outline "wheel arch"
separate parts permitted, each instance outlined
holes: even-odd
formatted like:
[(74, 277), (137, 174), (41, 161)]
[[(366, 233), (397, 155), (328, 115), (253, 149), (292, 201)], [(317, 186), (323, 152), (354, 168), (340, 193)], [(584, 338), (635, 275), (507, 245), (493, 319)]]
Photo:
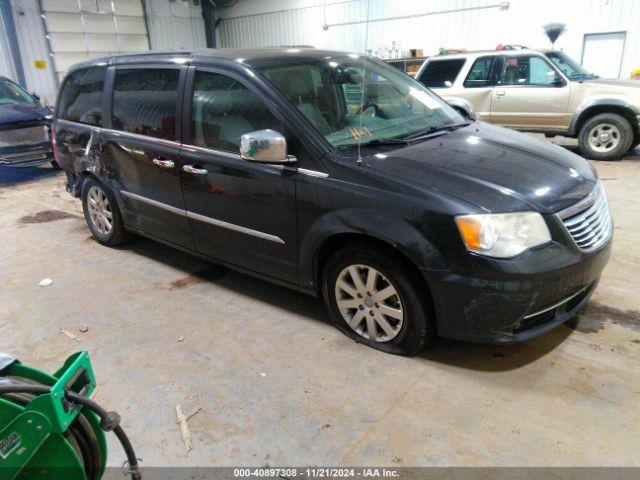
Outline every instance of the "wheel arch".
[(591, 118), (596, 115), (607, 113), (617, 114), (622, 116), (628, 120), (634, 130), (634, 132), (638, 130), (639, 124), (638, 125), (640, 112), (635, 106), (621, 99), (599, 99), (588, 102), (577, 111), (573, 118), (569, 128), (569, 134), (573, 136), (579, 135), (580, 130), (584, 124)]
[(318, 220), (300, 243), (300, 282), (303, 287), (312, 289), (319, 293), (321, 286), (321, 279), (323, 268), (332, 252), (349, 245), (358, 244), (366, 244), (388, 252), (406, 265), (417, 277), (434, 301), (432, 283), (427, 272), (428, 266), (440, 263), (442, 257), (428, 239), (408, 222), (383, 215), (378, 212), (355, 210), (351, 212), (332, 213)]
[(444, 97), (443, 99), (452, 107), (457, 111), (464, 115), (468, 118), (473, 119), (475, 118), (475, 113), (473, 107), (470, 102), (462, 98), (454, 97)]

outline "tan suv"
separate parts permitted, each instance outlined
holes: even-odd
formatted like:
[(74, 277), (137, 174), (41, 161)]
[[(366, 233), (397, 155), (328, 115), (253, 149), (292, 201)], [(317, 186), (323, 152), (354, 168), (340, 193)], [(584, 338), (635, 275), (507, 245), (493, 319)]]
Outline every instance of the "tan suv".
[(640, 83), (632, 80), (606, 80), (589, 73), (561, 51), (550, 50), (508, 49), (510, 50), (469, 52), (461, 54), (441, 55), (427, 59), (415, 77), (465, 115), (519, 130), (543, 133), (549, 137), (559, 135), (578, 138), (581, 151), (588, 158), (605, 160), (618, 159), (640, 143)]

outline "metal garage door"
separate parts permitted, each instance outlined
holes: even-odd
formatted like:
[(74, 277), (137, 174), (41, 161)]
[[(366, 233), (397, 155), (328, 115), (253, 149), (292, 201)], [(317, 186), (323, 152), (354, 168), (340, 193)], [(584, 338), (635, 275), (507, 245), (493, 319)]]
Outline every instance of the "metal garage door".
[(73, 64), (93, 58), (114, 53), (145, 51), (150, 50), (142, 0), (41, 0), (43, 16), (57, 75), (61, 78), (66, 70)]

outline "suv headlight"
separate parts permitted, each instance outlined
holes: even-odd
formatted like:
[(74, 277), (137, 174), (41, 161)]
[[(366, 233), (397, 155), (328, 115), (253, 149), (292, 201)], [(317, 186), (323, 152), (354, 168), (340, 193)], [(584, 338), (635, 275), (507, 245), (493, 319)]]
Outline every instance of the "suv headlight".
[(470, 251), (490, 257), (503, 258), (514, 257), (529, 248), (549, 242), (551, 238), (548, 228), (542, 216), (536, 212), (518, 212), (516, 213), (484, 214), (475, 214), (463, 215), (455, 217), (456, 223), (466, 247)]

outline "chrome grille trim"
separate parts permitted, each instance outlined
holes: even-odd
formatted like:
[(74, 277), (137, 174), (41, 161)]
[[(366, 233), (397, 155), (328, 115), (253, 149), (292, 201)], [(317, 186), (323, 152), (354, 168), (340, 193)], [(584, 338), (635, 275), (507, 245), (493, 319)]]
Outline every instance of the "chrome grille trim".
[(605, 193), (602, 186), (599, 182), (592, 192), (580, 202), (557, 214), (577, 246), (584, 252), (590, 252), (595, 250), (606, 244), (611, 237), (613, 230), (613, 225)]
[(48, 127), (44, 125), (29, 127), (4, 130), (0, 131), (0, 147), (10, 147), (25, 146), (42, 143), (49, 140)]

